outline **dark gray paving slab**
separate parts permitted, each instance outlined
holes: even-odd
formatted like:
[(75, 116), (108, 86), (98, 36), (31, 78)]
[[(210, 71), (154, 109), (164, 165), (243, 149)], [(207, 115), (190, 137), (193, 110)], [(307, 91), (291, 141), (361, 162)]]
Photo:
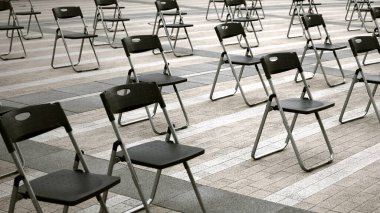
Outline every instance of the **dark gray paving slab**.
[(218, 67), (214, 64), (208, 63), (203, 63), (201, 64), (195, 64), (188, 66), (184, 66), (180, 67), (180, 69), (187, 70), (192, 72), (197, 73), (208, 71), (216, 70), (217, 68)]
[[(177, 83), (177, 88), (180, 92), (181, 91), (194, 88), (206, 85), (201, 83), (189, 81), (184, 83), (178, 84)], [(173, 87), (171, 86), (167, 86), (163, 88), (162, 93), (164, 94), (173, 93), (174, 91)]]
[(56, 101), (61, 99), (70, 98), (76, 96), (75, 94), (52, 90), (47, 91), (28, 94), (5, 99), (13, 102), (16, 102), (29, 105), (39, 104)]
[(98, 82), (106, 84), (113, 85), (113, 86), (125, 84), (127, 79), (127, 76), (123, 77), (121, 77), (108, 79), (100, 81), (98, 81)]
[(80, 113), (89, 111), (101, 108), (103, 107), (103, 105), (99, 96), (100, 95), (93, 95), (95, 96), (86, 97), (69, 101), (66, 101), (61, 103), (62, 107), (64, 110), (76, 113)]
[(87, 83), (70, 86), (57, 89), (55, 90), (59, 91), (78, 95), (82, 95), (94, 93), (101, 92), (113, 86), (109, 85), (111, 84), (107, 84), (98, 82), (89, 82), (91, 83)]
[(1, 105), (6, 106), (14, 107), (18, 108), (28, 106), (25, 104), (19, 103), (7, 100), (0, 100)]

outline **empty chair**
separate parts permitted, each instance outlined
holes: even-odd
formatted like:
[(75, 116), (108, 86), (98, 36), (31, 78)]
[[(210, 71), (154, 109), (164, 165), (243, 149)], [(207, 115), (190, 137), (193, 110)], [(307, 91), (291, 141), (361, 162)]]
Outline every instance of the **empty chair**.
[[(319, 112), (334, 106), (335, 104), (330, 102), (314, 100), (303, 73), (303, 71), (297, 55), (294, 51), (293, 53), (278, 53), (270, 54), (261, 58), (261, 62), (272, 92), (269, 97), (263, 117), (257, 134), (251, 156), (256, 160), (281, 151), (285, 149), (290, 140), (300, 166), (303, 170), (308, 172), (327, 164), (333, 162), (333, 151), (319, 114)], [(301, 156), (292, 133), (293, 131), (299, 114), (314, 114), (317, 120), (329, 152), (329, 158), (326, 160), (311, 166), (306, 166)], [(267, 117), (269, 112), (274, 110), (279, 111), (281, 116), (282, 121), (286, 131), (287, 136), (284, 144), (279, 148), (261, 155), (259, 156), (256, 155), (257, 150)], [(276, 74), (291, 70), (297, 69), (301, 76), (304, 87), (299, 98), (280, 99), (280, 94), (276, 91), (271, 77)], [(294, 113), (294, 114), (290, 127), (284, 112)]]
[[(43, 34), (37, 15), (39, 15), (42, 13), (39, 11), (35, 11), (31, 0), (28, 0), (29, 8), (30, 9), (21, 11), (16, 10), (14, 15), (19, 16), (29, 16), (28, 19), (28, 23), (26, 31), (26, 33), (22, 33), (23, 38), (27, 40), (34, 39), (38, 39), (43, 37)], [(34, 19), (37, 25), (39, 32), (39, 34), (34, 36), (29, 35), (31, 25), (32, 17), (34, 17)], [(11, 19), (11, 15), (10, 15), (8, 20), (8, 24), (9, 24)], [(20, 25), (19, 22), (18, 25)]]
[[(8, 53), (2, 54), (0, 54), (0, 58), (3, 60), (7, 60), (24, 58), (26, 57), (26, 53), (24, 45), (22, 39), (22, 34), (21, 29), (23, 29), (23, 27), (18, 25), (17, 17), (16, 16), (12, 6), (9, 0), (2, 0), (4, 1), (0, 1), (0, 12), (7, 11), (9, 14), (9, 18), (8, 25), (0, 25), (0, 31), (11, 31), (10, 36), (10, 44), (9, 48)], [(19, 40), (21, 44), (21, 46), (23, 50), (23, 54), (21, 55), (16, 55), (12, 53), (13, 45), (13, 40), (15, 37), (19, 37)], [(15, 30), (17, 34), (16, 36), (15, 34)]]
[[(213, 4), (215, 12), (217, 16), (217, 19), (215, 20), (223, 21), (222, 19), (225, 8), (225, 5), (224, 0), (209, 0), (206, 14), (206, 20), (213, 20), (208, 18), (210, 7), (211, 4)], [(223, 3), (223, 6), (221, 14), (219, 16), (219, 12), (216, 4), (218, 3)]]
[[(313, 78), (319, 66), (320, 67), (325, 80), (328, 86), (331, 87), (337, 86), (345, 83), (345, 76), (338, 58), (336, 51), (347, 47), (343, 45), (335, 45), (333, 44), (326, 28), (326, 25), (321, 14), (305, 14), (302, 18), (303, 24), (307, 34), (307, 41), (302, 55), (301, 64), (302, 64), (306, 54), (307, 50), (313, 50), (317, 61), (317, 63), (314, 69), (312, 77), (307, 79)], [(342, 81), (335, 84), (330, 83), (327, 78), (325, 71), (322, 64), (322, 57), (324, 52), (329, 51), (333, 53), (339, 68), (342, 79)], [(315, 43), (314, 39), (311, 36), (310, 29), (318, 26), (322, 26), (324, 30), (326, 37), (323, 44)], [(295, 81), (297, 82), (298, 72), (295, 77)], [(320, 53), (317, 52), (320, 51)]]
[[(375, 25), (375, 28), (372, 35), (376, 37), (380, 37), (379, 30), (379, 25), (377, 21), (378, 18), (380, 18), (380, 7), (372, 7), (370, 11), (371, 15), (372, 18)], [(380, 62), (366, 63), (367, 55), (368, 57), (368, 52), (366, 52), (364, 57), (363, 58), (363, 62), (362, 60), (363, 65), (367, 65), (379, 63)]]
[[(18, 174), (14, 179), (13, 188), (9, 208), (9, 212), (13, 213), (17, 201), (21, 199), (31, 199), (36, 212), (43, 213), (39, 201), (57, 204), (64, 205), (64, 212), (68, 212), (69, 206), (73, 206), (83, 202), (91, 198), (96, 197), (103, 211), (108, 212), (100, 194), (114, 186), (120, 182), (120, 178), (106, 175), (92, 174), (89, 169), (82, 153), (72, 133), (72, 129), (62, 108), (58, 102), (51, 104), (46, 104), (31, 106), (19, 109), (13, 110), (0, 117), (0, 131), (6, 146), (7, 150), (11, 155), (14, 162), (17, 168)], [(17, 143), (26, 141), (26, 140), (58, 128), (60, 127), (65, 128), (74, 148), (73, 158), (74, 166), (73, 170), (64, 169), (49, 173), (30, 181), (20, 160), (20, 153), (16, 152)], [(79, 163), (83, 169), (79, 169)]]
[[(353, 31), (362, 29), (364, 27), (367, 32), (370, 32), (366, 25), (366, 18), (368, 13), (370, 13), (371, 7), (371, 1), (367, 0), (353, 0), (353, 2), (352, 2), (354, 5), (352, 10), (351, 11), (351, 15), (348, 23), (347, 30), (349, 31)], [(360, 28), (351, 28), (352, 21), (354, 21), (355, 20), (359, 20), (360, 22)], [(359, 19), (355, 19), (353, 18), (356, 11), (358, 18)], [(350, 10), (348, 8), (346, 15), (346, 20)], [(364, 17), (363, 15), (362, 13), (364, 13)]]
[[(289, 12), (290, 17), (291, 15), (291, 20), (288, 29), (287, 34), (287, 38), (294, 38), (301, 37), (304, 35), (304, 31), (301, 18), (305, 12), (304, 6), (303, 4), (304, 0), (292, 0), (292, 3)], [(294, 36), (295, 35), (290, 35), (291, 31), (291, 29), (293, 25), (300, 25), (302, 29), (302, 33), (303, 34)], [(298, 23), (295, 23), (294, 20), (296, 16), (298, 19)]]
[[(169, 45), (171, 49), (170, 52), (173, 52), (174, 55), (178, 57), (181, 56), (186, 56), (193, 55), (193, 48), (188, 32), (186, 28), (193, 27), (193, 24), (185, 24), (180, 10), (178, 4), (176, 0), (159, 0), (155, 2), (156, 8), (159, 15), (159, 20), (157, 26), (155, 23), (155, 27), (156, 31), (152, 34), (158, 35), (161, 28), (163, 28), (166, 36), (168, 40)], [(181, 38), (188, 41), (190, 48), (190, 53), (179, 53), (177, 49), (176, 49), (179, 38), (179, 32), (182, 28), (185, 34), (185, 38)], [(179, 17), (177, 23), (174, 19), (174, 22), (170, 23), (166, 20), (167, 15), (164, 15), (170, 12), (168, 11), (174, 11), (175, 14), (179, 14), (175, 16), (175, 18)], [(168, 29), (176, 29), (175, 36), (171, 36)], [(175, 42), (172, 44), (172, 40)]]
[[(256, 47), (260, 44), (256, 33), (256, 29), (255, 28), (253, 23), (257, 21), (261, 24), (260, 18), (258, 16), (254, 17), (247, 8), (247, 4), (245, 0), (225, 0), (226, 10), (227, 8), (227, 13), (225, 22), (237, 22), (242, 24), (244, 28), (248, 32), (253, 32), (255, 39), (257, 44), (250, 47)], [(243, 48), (247, 48), (241, 44), (242, 36), (238, 37), (238, 41), (239, 45)], [(251, 30), (249, 30), (249, 27), (251, 27)]]
[[(378, 85), (380, 84), (380, 74), (365, 74), (358, 58), (359, 53), (366, 53), (373, 50), (377, 51), (380, 55), (380, 47), (377, 38), (374, 36), (359, 36), (349, 39), (349, 43), (353, 54), (356, 60), (358, 67), (355, 73), (341, 112), (339, 119), (340, 123), (345, 123), (359, 119), (363, 118), (368, 112), (371, 106), (372, 105), (376, 115), (380, 123), (380, 114), (375, 102), (374, 97), (376, 93)], [(363, 114), (346, 119), (344, 117), (351, 96), (355, 85), (355, 84), (359, 82), (363, 82), (367, 93), (369, 97), (369, 100), (367, 104)], [(369, 84), (373, 84), (374, 86), (372, 92)]]
[[(92, 39), (98, 36), (97, 35), (89, 33), (80, 7), (58, 7), (52, 9), (56, 22), (58, 27), (56, 31), (53, 51), (51, 65), (54, 69), (58, 68), (67, 67), (71, 66), (75, 72), (79, 72), (92, 70), (96, 70), (100, 68), (100, 66), (98, 58), (94, 48)], [(89, 42), (96, 60), (97, 66), (93, 68), (83, 69), (79, 69), (77, 68), (81, 61), (84, 43), (87, 38)], [(54, 63), (55, 59), (56, 48), (58, 39), (62, 39), (65, 49), (69, 59), (70, 63), (69, 65), (56, 66)], [(75, 65), (70, 54), (68, 46), (65, 39), (81, 40), (81, 44), (80, 48), (77, 63), (76, 61)], [(60, 25), (61, 20), (65, 20), (67, 19), (74, 20), (69, 23), (76, 23), (74, 19), (81, 19), (82, 24), (84, 29), (79, 32), (73, 32), (68, 26), (64, 28)]]
[[(116, 35), (119, 30), (118, 31), (119, 22), (121, 22), (122, 28), (126, 35), (127, 37), (128, 35), (127, 30), (125, 25), (125, 21), (129, 21), (131, 19), (122, 17), (121, 7), (119, 5), (117, 0), (94, 0), (96, 5), (96, 9), (94, 21), (94, 34), (95, 34), (97, 30), (97, 26), (100, 20), (106, 36), (107, 42), (106, 44), (108, 44), (113, 48), (118, 48), (122, 46), (115, 45), (115, 43)], [(114, 8), (114, 12), (111, 16), (104, 11), (109, 10)], [(110, 32), (113, 32), (112, 40), (109, 34)], [(111, 23), (111, 27), (108, 27), (107, 23)], [(112, 26), (114, 26), (114, 28), (112, 31)]]
[[(116, 136), (117, 140), (113, 145), (108, 171), (108, 175), (112, 175), (114, 165), (118, 162), (126, 162), (131, 173), (133, 180), (143, 204), (129, 211), (134, 212), (144, 208), (149, 212), (149, 205), (154, 199), (157, 189), (162, 170), (175, 165), (183, 164), (187, 172), (199, 203), (203, 212), (205, 212), (205, 208), (195, 182), (187, 161), (197, 157), (204, 153), (204, 149), (180, 144), (179, 143), (175, 130), (166, 110), (166, 106), (159, 89), (155, 83), (137, 83), (117, 86), (107, 90), (100, 95), (109, 119), (111, 123)], [(148, 142), (128, 148), (125, 147), (124, 141), (119, 132), (116, 124), (114, 114), (122, 113), (150, 105), (152, 104), (158, 104), (162, 110), (166, 120), (168, 127), (165, 140), (156, 140)], [(157, 171), (150, 198), (146, 200), (143, 195), (137, 175), (132, 164), (133, 164), (158, 170)], [(106, 200), (108, 194), (105, 193), (103, 199)], [(170, 140), (172, 135), (173, 141)]]
[[(125, 52), (128, 58), (131, 68), (128, 73), (127, 83), (138, 82), (155, 82), (161, 88), (167, 86), (172, 86), (175, 92), (182, 110), (185, 120), (186, 124), (176, 129), (182, 129), (187, 128), (189, 124), (188, 117), (176, 85), (187, 81), (187, 79), (182, 77), (172, 76), (170, 68), (163, 51), (161, 44), (157, 35), (136, 35), (138, 36), (133, 36), (122, 39), (122, 43), (124, 47)], [(159, 50), (164, 63), (163, 73), (156, 73), (137, 75), (132, 60), (131, 54), (144, 52), (149, 51), (153, 51), (155, 50)], [(151, 115), (147, 107), (148, 120), (149, 119), (154, 132), (158, 134), (165, 134), (165, 131), (159, 132), (155, 127), (153, 121), (153, 117), (156, 113), (158, 105), (156, 104), (153, 111), (153, 115)], [(128, 125), (130, 123), (124, 124), (121, 122), (122, 114), (120, 114), (118, 122), (122, 126)]]
[[(229, 97), (235, 94), (239, 89), (245, 102), (249, 106), (253, 106), (265, 102), (267, 98), (263, 101), (259, 101), (255, 103), (250, 103), (247, 99), (244, 92), (240, 81), (242, 77), (245, 66), (254, 66), (256, 70), (264, 89), (267, 97), (269, 95), (261, 74), (257, 65), (260, 64), (260, 60), (254, 57), (251, 49), (249, 46), (244, 29), (240, 23), (226, 23), (216, 26), (215, 29), (216, 33), (223, 49), (219, 62), (210, 94), (210, 99), (214, 101), (222, 98)], [(232, 73), (236, 82), (234, 93), (216, 98), (213, 97), (218, 78), (221, 68), (222, 64), (229, 64)], [(235, 36), (242, 36), (247, 46), (246, 55), (230, 55), (227, 51), (223, 40)], [(240, 65), (241, 67), (239, 74), (236, 73), (235, 68), (236, 65)]]
[[(251, 0), (251, 5), (246, 8), (252, 12), (258, 13), (256, 14), (258, 15), (260, 19), (264, 19), (265, 18), (265, 14), (262, 4), (261, 0)], [(261, 12), (261, 16), (259, 16), (258, 11), (259, 9)]]

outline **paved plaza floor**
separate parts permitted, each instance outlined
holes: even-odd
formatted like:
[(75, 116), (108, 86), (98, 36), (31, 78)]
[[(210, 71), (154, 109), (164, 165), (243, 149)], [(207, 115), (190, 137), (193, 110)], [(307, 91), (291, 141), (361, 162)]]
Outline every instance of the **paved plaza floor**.
[[(205, 154), (189, 162), (208, 212), (380, 212), (380, 125), (372, 108), (365, 118), (341, 125), (338, 119), (357, 65), (349, 47), (337, 52), (346, 77), (346, 84), (332, 88), (328, 87), (320, 71), (308, 82), (314, 98), (334, 102), (336, 106), (322, 112), (321, 116), (335, 154), (333, 163), (307, 173), (300, 168), (291, 145), (281, 152), (259, 160), (252, 160), (251, 153), (266, 104), (248, 108), (239, 92), (231, 97), (215, 101), (208, 99), (222, 49), (214, 30), (219, 21), (205, 19), (208, 0), (178, 0), (181, 9), (188, 13), (184, 18), (185, 23), (195, 24), (188, 31), (194, 46), (194, 56), (176, 57), (170, 53), (166, 54), (173, 74), (189, 79), (178, 87), (189, 117), (190, 127), (177, 132), (181, 143), (205, 148)], [(91, 31), (95, 8), (94, 2), (90, 0), (81, 1), (33, 0), (34, 6), (43, 13), (38, 16), (44, 32), (44, 39), (24, 40), (27, 55), (25, 59), (0, 61), (0, 100), (3, 105), (18, 107), (60, 101), (72, 126), (79, 145), (86, 155), (91, 171), (106, 174), (112, 144), (116, 139), (98, 94), (108, 88), (125, 83), (130, 67), (123, 48), (114, 49), (108, 46), (95, 46), (102, 68), (90, 72), (76, 73), (70, 68), (52, 69), (50, 65), (56, 27), (51, 8), (61, 6), (79, 5)], [(60, 168), (71, 168), (74, 155), (72, 145), (62, 128), (20, 144), (22, 153), (26, 156), (26, 172), (32, 179)], [(289, 11), (291, 0), (262, 0), (266, 18), (262, 19), (263, 31), (256, 33), (261, 45), (251, 49), (257, 58), (268, 53), (284, 51), (296, 52), (300, 57), (306, 41), (304, 37), (288, 39), (286, 35), (290, 20)], [(201, 212), (185, 170), (182, 166), (175, 166), (163, 171), (164, 176), (159, 184), (156, 201), (152, 207), (152, 212)], [(314, 115), (300, 115), (294, 131), (294, 135), (302, 156), (309, 166), (329, 157), (318, 123)], [(336, 44), (348, 45), (348, 38), (360, 35), (370, 35), (364, 29), (348, 32), (345, 17), (346, 0), (314, 0), (321, 3), (317, 10), (323, 15), (332, 40)], [(121, 0), (120, 4), (126, 7), (124, 15), (132, 20), (126, 23), (129, 35), (151, 34), (156, 11), (153, 0)], [(140, 203), (126, 164), (118, 164), (114, 174), (122, 177), (122, 182), (112, 190), (107, 203), (111, 212), (121, 212)], [(280, 114), (276, 110), (269, 115), (258, 152), (261, 153), (282, 143), (286, 137)], [(120, 128), (127, 147), (160, 138), (151, 129), (149, 122), (142, 122)], [(280, 97), (300, 97), (302, 85), (293, 81), (295, 70), (274, 76), (273, 80)], [(253, 67), (247, 67), (243, 76), (242, 83), (249, 100), (259, 100), (265, 98), (265, 92)], [(132, 56), (136, 71), (142, 73), (161, 71), (163, 67), (160, 56), (147, 52)], [(165, 88), (163, 92), (170, 116), (175, 125), (179, 126), (185, 122), (173, 90)], [(358, 84), (348, 109), (350, 115), (360, 114), (367, 104), (368, 98), (364, 85)], [(0, 178), (0, 213), (7, 212), (14, 177)], [(230, 93), (236, 87), (229, 66), (223, 66), (217, 89), (218, 95)], [(337, 65), (331, 53), (325, 53), (322, 61), (330, 80), (337, 83), (340, 79)], [(154, 171), (141, 167), (136, 169), (144, 190), (148, 196), (154, 177)], [(2, 143), (0, 143), (0, 174), (15, 169)], [(69, 212), (97, 212), (99, 207), (97, 201), (93, 199), (71, 208)], [(311, 72), (316, 64), (315, 53), (308, 51), (303, 64), (304, 71)], [(35, 212), (29, 199), (17, 203), (15, 212)], [(63, 64), (68, 62), (62, 43), (58, 42), (57, 63)], [(94, 61), (89, 48), (85, 46), (82, 66), (92, 66)], [(41, 203), (44, 212), (62, 212), (63, 206)], [(138, 110), (124, 116), (125, 121), (147, 116), (144, 111)], [(380, 63), (363, 67), (365, 71), (379, 75)], [(155, 119), (158, 129), (165, 129), (163, 113), (159, 112)], [(81, 43), (68, 41), (72, 53), (76, 57)], [(0, 42), (1, 52), (5, 52), (9, 41), (3, 33)], [(238, 45), (227, 45), (232, 53), (245, 53)], [(177, 44), (184, 53), (190, 50), (183, 39)], [(369, 61), (380, 61), (379, 53), (369, 53)], [(295, 25), (292, 29), (293, 35), (302, 34), (300, 26)], [(26, 3), (22, 0), (14, 1), (15, 8), (22, 8)], [(169, 47), (166, 38), (160, 38), (165, 50)], [(254, 43), (253, 33), (247, 33), (250, 42)], [(126, 35), (118, 32), (118, 41)], [(4, 23), (8, 15), (0, 15)], [(21, 23), (27, 23), (26, 19), (20, 17)], [(215, 12), (211, 10), (211, 18), (215, 18)], [(74, 31), (78, 25), (70, 23)], [(101, 29), (98, 36), (104, 40)], [(373, 23), (368, 23), (369, 28), (373, 30)], [(234, 38), (227, 41), (231, 43), (237, 42)], [(287, 114), (289, 123), (293, 115)], [(379, 94), (374, 97), (379, 101)], [(361, 26), (355, 22), (354, 27)]]

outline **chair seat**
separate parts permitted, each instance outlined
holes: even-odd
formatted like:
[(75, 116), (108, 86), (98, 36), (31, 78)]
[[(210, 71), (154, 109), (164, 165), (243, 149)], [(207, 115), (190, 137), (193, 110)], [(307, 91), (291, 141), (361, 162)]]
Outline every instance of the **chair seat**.
[[(128, 18), (122, 18), (114, 17), (116, 18), (112, 17), (108, 17), (110, 18), (104, 18), (103, 21), (107, 22), (111, 22), (126, 21), (130, 21), (130, 19)], [(100, 18), (97, 20), (102, 20)]]
[[(127, 149), (129, 155), (132, 163), (139, 165), (157, 169), (162, 169), (182, 163), (204, 154), (205, 150), (201, 148), (184, 145), (180, 144), (176, 144), (168, 142), (155, 140), (157, 141), (154, 141), (135, 146)], [(123, 161), (125, 160), (123, 154), (120, 150), (116, 155), (118, 157)]]
[(22, 29), (25, 27), (20, 26), (8, 25), (0, 25), (0, 30), (13, 30)]
[[(229, 55), (231, 60), (232, 64), (243, 65), (251, 65), (258, 64), (260, 63), (260, 59), (253, 57), (249, 56), (233, 55)], [(225, 63), (228, 63), (228, 60), (225, 60)]]
[(262, 8), (262, 7), (258, 5), (259, 6), (253, 6), (247, 7), (247, 10), (261, 10)]
[(16, 108), (5, 106), (0, 106), (0, 115), (2, 115)]
[(259, 18), (249, 17), (236, 17), (235, 19), (234, 17), (234, 22), (248, 22), (255, 21), (259, 21)]
[[(38, 200), (53, 203), (71, 206), (76, 205), (91, 198), (95, 195), (99, 194), (112, 187), (120, 183), (120, 177), (116, 177), (104, 175), (86, 173), (69, 170), (60, 170), (35, 179), (30, 182)], [(26, 189), (23, 184), (19, 189), (19, 193), (24, 197), (28, 197)]]
[[(284, 111), (288, 112), (304, 114), (308, 114), (318, 112), (329, 108), (334, 106), (335, 104), (336, 103), (321, 101), (313, 100), (297, 98), (288, 98), (290, 99), (280, 100), (280, 103)], [(274, 101), (272, 107), (276, 110), (278, 110), (278, 107)]]
[[(117, 9), (117, 8), (116, 6), (99, 6), (103, 9)], [(125, 6), (121, 6), (117, 7), (120, 9), (125, 9)]]
[[(368, 83), (376, 84), (380, 84), (380, 75), (370, 75), (366, 74), (365, 76), (367, 80)], [(359, 78), (358, 76), (358, 81), (361, 82), (363, 82), (363, 78), (360, 76)]]
[[(331, 44), (315, 44), (315, 48), (318, 50), (324, 50), (331, 51), (343, 49), (347, 47), (348, 46), (342, 46)], [(309, 47), (311, 50), (312, 48), (311, 46), (311, 48)]]
[(139, 81), (144, 82), (154, 82), (159, 86), (163, 86), (174, 85), (180, 83), (186, 82), (187, 80), (188, 79), (176, 76), (171, 76), (160, 73), (154, 73), (150, 74), (146, 74), (139, 76), (138, 77)]
[(21, 12), (17, 12), (14, 14), (19, 15), (37, 15), (42, 13), (38, 11), (19, 11)]
[[(63, 37), (70, 39), (77, 39), (92, 38), (97, 37), (97, 35), (93, 34), (77, 33), (68, 33), (63, 35), (65, 36)], [(62, 37), (60, 34), (59, 37)]]
[[(193, 27), (193, 24), (166, 24), (166, 27), (169, 28), (180, 28)], [(163, 25), (159, 26), (162, 27), (163, 27)]]
[[(179, 12), (175, 11), (173, 12), (163, 12), (163, 15), (170, 16), (171, 16), (179, 15)], [(187, 15), (187, 12), (181, 12), (181, 15)]]

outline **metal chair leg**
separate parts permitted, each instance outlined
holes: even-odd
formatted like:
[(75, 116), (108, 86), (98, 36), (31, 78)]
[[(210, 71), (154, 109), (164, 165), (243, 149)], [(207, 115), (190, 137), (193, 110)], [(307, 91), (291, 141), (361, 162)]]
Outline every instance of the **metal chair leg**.
[(9, 48), (8, 53), (5, 54), (1, 54), (0, 57), (2, 60), (6, 60), (21, 59), (26, 57), (26, 53), (25, 48), (23, 43), (21, 34), (19, 29), (16, 29), (18, 36), (20, 42), (22, 47), (23, 51), (24, 54), (21, 56), (11, 57), (12, 47), (13, 47), (14, 31), (15, 31), (13, 28), (11, 35), (11, 39)]
[(202, 212), (206, 213), (206, 210), (203, 203), (201, 196), (197, 187), (193, 176), (187, 162), (184, 162), (183, 164), (187, 172), (191, 183), (195, 193), (200, 206), (201, 206)]

